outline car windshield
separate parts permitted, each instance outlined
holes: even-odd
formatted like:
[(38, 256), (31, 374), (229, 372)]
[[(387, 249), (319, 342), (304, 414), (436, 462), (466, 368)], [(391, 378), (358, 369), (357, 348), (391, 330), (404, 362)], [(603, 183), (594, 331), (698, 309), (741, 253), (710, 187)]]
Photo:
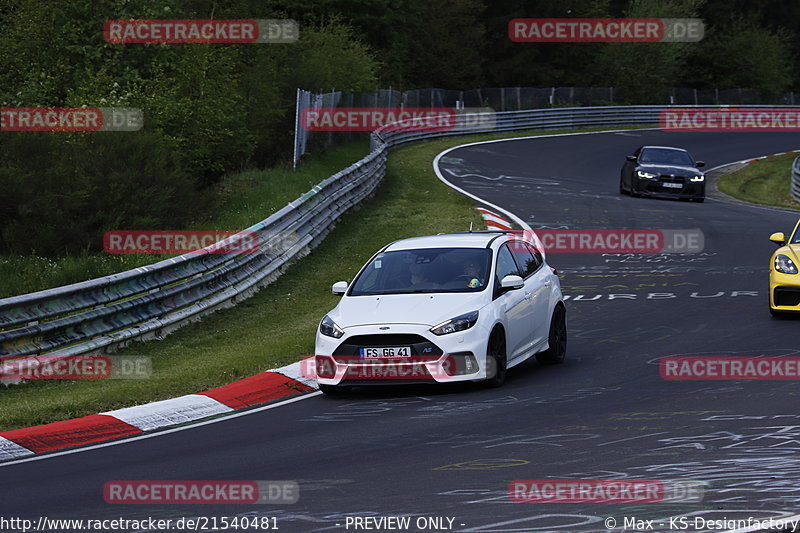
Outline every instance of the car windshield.
[(665, 164), (687, 166), (694, 166), (694, 163), (687, 152), (680, 150), (657, 148), (647, 148), (642, 150), (639, 159), (639, 163), (646, 163)]
[(413, 293), (479, 292), (486, 289), (491, 258), (491, 251), (483, 248), (428, 248), (385, 252), (377, 254), (353, 283), (350, 296)]
[(800, 224), (799, 224), (794, 232), (794, 234), (791, 240), (790, 241), (791, 244), (800, 244)]

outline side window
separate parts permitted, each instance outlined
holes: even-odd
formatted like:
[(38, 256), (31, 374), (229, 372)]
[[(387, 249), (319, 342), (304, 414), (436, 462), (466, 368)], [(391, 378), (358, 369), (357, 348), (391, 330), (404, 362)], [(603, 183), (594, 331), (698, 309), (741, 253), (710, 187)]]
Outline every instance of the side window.
[(534, 258), (535, 264), (533, 268), (532, 273), (539, 269), (542, 265), (544, 261), (541, 254), (535, 247), (528, 243), (525, 243), (525, 245), (529, 250)]
[(536, 253), (529, 244), (519, 240), (512, 242), (509, 246), (515, 259), (520, 271), (523, 277), (527, 277), (536, 272), (542, 263), (541, 256)]
[(520, 275), (519, 270), (512, 254), (509, 250), (507, 245), (504, 244), (499, 250), (497, 259), (496, 278), (498, 285), (503, 278), (508, 275)]

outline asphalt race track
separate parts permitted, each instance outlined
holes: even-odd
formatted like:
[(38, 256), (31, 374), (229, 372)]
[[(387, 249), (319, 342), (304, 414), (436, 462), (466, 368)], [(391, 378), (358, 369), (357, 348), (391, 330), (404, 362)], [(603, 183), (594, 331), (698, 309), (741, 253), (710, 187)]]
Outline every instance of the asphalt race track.
[[(504, 388), (424, 387), (362, 392), (334, 400), (318, 395), (278, 407), (144, 439), (0, 467), (0, 501), (6, 516), (86, 518), (260, 515), (276, 517), (280, 532), (345, 531), (347, 517), (404, 515), (453, 518), (425, 531), (489, 532), (562, 531), (606, 531), (605, 518), (657, 519), (680, 515), (710, 519), (797, 515), (800, 480), (800, 415), (795, 381), (666, 381), (659, 376), (657, 359), (670, 355), (800, 355), (800, 319), (771, 319), (767, 305), (767, 263), (774, 246), (767, 238), (774, 231), (789, 231), (799, 214), (729, 202), (713, 197), (702, 203), (623, 197), (616, 192), (623, 158), (641, 144), (682, 145), (710, 168), (733, 161), (800, 148), (800, 135), (764, 133), (705, 134), (634, 131), (520, 140), (470, 146), (450, 152), (441, 161), (442, 174), (456, 185), (517, 214), (534, 228), (581, 228), (702, 229), (705, 251), (689, 255), (551, 254), (548, 261), (560, 270), (568, 305), (569, 345), (565, 364), (546, 368), (532, 361), (510, 372)], [(102, 494), (106, 481), (147, 479), (298, 480), (301, 498), (293, 505), (214, 506), (126, 506), (105, 504)], [(512, 503), (507, 495), (510, 480), (545, 478), (614, 478), (703, 481), (706, 485), (703, 501), (692, 503)]]

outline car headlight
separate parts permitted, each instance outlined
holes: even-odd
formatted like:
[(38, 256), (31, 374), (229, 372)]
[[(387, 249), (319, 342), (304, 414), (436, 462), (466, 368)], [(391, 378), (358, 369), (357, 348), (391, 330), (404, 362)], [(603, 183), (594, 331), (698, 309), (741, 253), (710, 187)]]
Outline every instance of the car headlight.
[(690, 181), (693, 182), (703, 182), (705, 178), (704, 175), (698, 175), (690, 178)]
[(639, 170), (638, 172), (637, 170), (637, 176), (640, 178), (650, 179), (654, 179), (658, 176), (657, 175)]
[(774, 264), (775, 270), (782, 273), (787, 274), (798, 274), (798, 268), (794, 263), (791, 258), (783, 254), (779, 254), (775, 257)]
[(465, 330), (471, 328), (477, 321), (479, 314), (477, 310), (473, 312), (469, 313), (452, 318), (434, 326), (429, 330), (436, 335), (443, 335)]
[(343, 336), (344, 332), (330, 317), (326, 315), (322, 320), (319, 327), (320, 333), (326, 336), (332, 337), (337, 339)]

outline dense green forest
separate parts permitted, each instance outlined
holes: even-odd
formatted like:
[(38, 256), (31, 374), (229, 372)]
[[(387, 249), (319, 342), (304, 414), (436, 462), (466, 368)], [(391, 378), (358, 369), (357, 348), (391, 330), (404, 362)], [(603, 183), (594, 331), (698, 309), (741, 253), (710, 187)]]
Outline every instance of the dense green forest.
[[(468, 89), (480, 87), (620, 87), (629, 103), (647, 103), (662, 87), (749, 88), (768, 97), (800, 88), (800, 3), (795, 0), (539, 0), (245, 0), (239, 1), (183, 0), (0, 0), (0, 104), (4, 107), (60, 106), (137, 107), (144, 110), (145, 129), (124, 133), (0, 133), (0, 253), (59, 255), (97, 249), (106, 229), (180, 228), (202, 219), (214, 199), (214, 186), (226, 173), (284, 163), (291, 154), (296, 88), (367, 92), (383, 86), (403, 90), (425, 87)], [(701, 17), (706, 25), (705, 39), (698, 43), (533, 44), (512, 42), (507, 35), (508, 20), (518, 17), (625, 17)], [(251, 19), (292, 18), (300, 22), (300, 40), (291, 44), (110, 44), (101, 35), (104, 20), (121, 19)]]

